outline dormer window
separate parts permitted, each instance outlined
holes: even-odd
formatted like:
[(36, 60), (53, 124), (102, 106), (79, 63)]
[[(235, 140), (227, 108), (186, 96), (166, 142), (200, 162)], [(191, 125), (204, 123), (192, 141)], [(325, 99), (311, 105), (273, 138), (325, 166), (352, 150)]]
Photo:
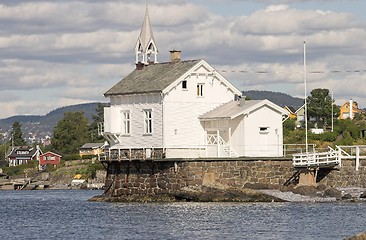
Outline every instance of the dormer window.
[(184, 80), (182, 82), (182, 90), (187, 90), (187, 82), (188, 81)]

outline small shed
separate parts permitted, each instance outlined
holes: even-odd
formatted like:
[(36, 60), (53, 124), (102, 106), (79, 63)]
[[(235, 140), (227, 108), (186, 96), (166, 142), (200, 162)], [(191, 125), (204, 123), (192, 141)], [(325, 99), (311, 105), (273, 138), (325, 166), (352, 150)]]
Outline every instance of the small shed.
[(239, 101), (231, 101), (216, 108), (200, 116), (199, 118), (206, 133), (207, 149), (206, 153), (207, 157), (276, 157), (283, 156), (283, 132), (282, 123), (283, 117), (288, 113), (283, 108), (267, 100), (246, 100), (243, 98)]

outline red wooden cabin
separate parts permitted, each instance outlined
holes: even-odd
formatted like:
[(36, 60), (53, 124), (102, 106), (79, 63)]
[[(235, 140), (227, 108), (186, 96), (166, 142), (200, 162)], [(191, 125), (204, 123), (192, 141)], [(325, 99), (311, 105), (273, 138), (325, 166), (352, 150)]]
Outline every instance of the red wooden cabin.
[(55, 166), (60, 164), (62, 156), (53, 152), (50, 151), (45, 153), (41, 155), (40, 156), (40, 160), (39, 165), (42, 166), (51, 165)]

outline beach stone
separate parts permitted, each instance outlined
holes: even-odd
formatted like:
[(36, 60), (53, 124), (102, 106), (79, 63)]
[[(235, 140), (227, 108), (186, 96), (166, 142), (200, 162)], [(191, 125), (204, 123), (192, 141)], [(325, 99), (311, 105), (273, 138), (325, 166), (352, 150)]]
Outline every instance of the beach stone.
[(269, 189), (268, 184), (258, 183), (246, 183), (244, 186), (244, 188), (252, 189), (256, 190), (263, 189)]
[(347, 238), (343, 239), (346, 240), (366, 240), (366, 232), (362, 232), (364, 233), (360, 233), (354, 236)]
[(305, 186), (299, 186), (293, 189), (292, 191), (293, 193), (302, 195), (307, 196), (312, 196), (316, 195), (317, 191), (317, 188), (314, 186), (307, 186), (303, 185)]
[(352, 195), (349, 193), (346, 194), (342, 196), (342, 200), (347, 200), (352, 199)]
[(323, 184), (319, 184), (317, 187), (318, 191), (325, 191), (327, 188), (327, 186)]
[(362, 198), (366, 198), (366, 192), (364, 192), (358, 197)]
[(341, 191), (335, 188), (329, 188), (324, 191), (324, 196), (329, 197), (334, 197), (339, 200), (340, 199), (342, 198), (342, 194)]

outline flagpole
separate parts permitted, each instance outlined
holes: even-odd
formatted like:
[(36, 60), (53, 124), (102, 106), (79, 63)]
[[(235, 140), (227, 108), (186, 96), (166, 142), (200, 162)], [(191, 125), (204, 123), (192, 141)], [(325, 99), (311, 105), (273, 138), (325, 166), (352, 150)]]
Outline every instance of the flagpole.
[(331, 127), (331, 132), (333, 132), (334, 128), (334, 118), (333, 120), (334, 116), (334, 109), (333, 111), (334, 104), (333, 103), (334, 99), (333, 90), (331, 96), (332, 100), (331, 98), (332, 102), (332, 106), (331, 111), (332, 109), (331, 113), (332, 112), (331, 121), (332, 129)]
[(306, 43), (304, 40), (304, 94), (305, 118), (305, 135), (306, 145), (305, 143), (306, 149), (306, 154), (308, 154), (308, 129), (307, 112), (307, 77), (306, 60)]

